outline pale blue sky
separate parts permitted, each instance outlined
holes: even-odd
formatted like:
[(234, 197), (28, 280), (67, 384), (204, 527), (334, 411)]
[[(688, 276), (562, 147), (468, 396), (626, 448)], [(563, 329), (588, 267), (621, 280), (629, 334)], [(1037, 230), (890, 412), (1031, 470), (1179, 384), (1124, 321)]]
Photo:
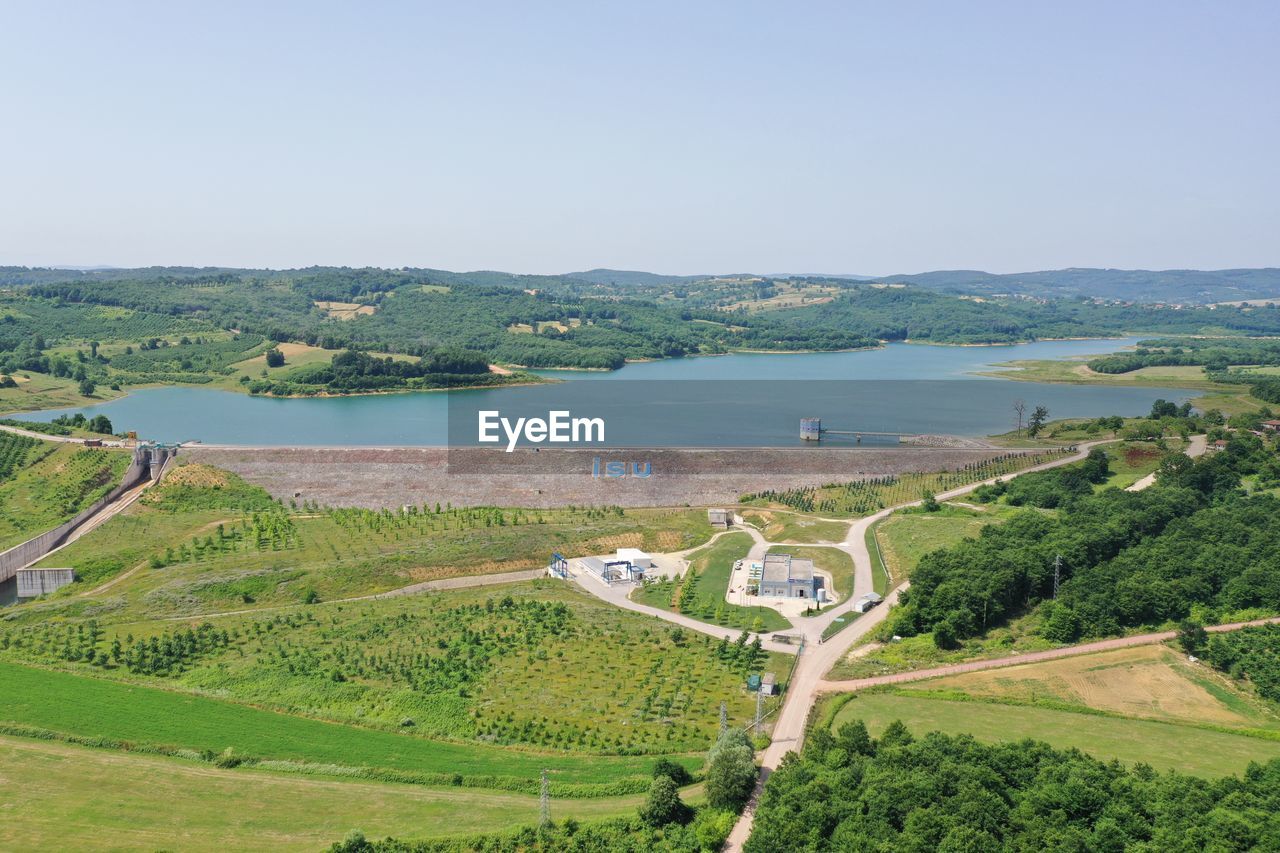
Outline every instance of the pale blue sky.
[(1280, 2), (562, 3), (57, 3), (0, 1), (0, 264), (399, 265), (551, 272), (606, 266), (667, 272), (784, 271), (883, 274), (952, 267), (1008, 271), (1068, 266), (1201, 267), (1280, 265)]

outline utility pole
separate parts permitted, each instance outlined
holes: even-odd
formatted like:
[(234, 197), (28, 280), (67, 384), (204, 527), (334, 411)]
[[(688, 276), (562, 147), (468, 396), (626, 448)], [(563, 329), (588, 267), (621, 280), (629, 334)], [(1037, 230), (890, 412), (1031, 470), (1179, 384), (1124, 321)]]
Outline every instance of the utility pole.
[(540, 826), (545, 827), (549, 826), (551, 822), (550, 813), (550, 803), (548, 773), (545, 768), (541, 775), (540, 814)]
[(1060, 554), (1055, 556), (1054, 563), (1053, 599), (1058, 598), (1061, 576), (1060, 578), (1061, 571), (1062, 557)]

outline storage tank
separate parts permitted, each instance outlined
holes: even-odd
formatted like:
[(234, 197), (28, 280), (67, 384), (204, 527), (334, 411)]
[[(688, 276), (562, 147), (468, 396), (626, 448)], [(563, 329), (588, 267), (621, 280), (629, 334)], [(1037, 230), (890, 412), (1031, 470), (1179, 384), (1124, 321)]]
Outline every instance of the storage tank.
[(802, 418), (800, 422), (800, 438), (805, 441), (820, 441), (822, 429), (821, 424), (821, 418)]

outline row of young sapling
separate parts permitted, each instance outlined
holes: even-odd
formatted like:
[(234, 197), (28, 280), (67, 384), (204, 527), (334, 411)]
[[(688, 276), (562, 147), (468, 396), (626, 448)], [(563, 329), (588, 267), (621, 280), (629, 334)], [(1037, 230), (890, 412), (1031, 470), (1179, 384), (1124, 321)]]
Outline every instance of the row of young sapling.
[(1013, 453), (963, 465), (946, 471), (925, 473), (916, 472), (870, 478), (849, 482), (780, 490), (767, 490), (746, 495), (742, 499), (744, 503), (778, 504), (798, 511), (834, 515), (866, 515), (884, 508), (917, 499), (926, 491), (941, 492), (1008, 474), (1050, 461), (1064, 453), (1065, 448), (1031, 454)]

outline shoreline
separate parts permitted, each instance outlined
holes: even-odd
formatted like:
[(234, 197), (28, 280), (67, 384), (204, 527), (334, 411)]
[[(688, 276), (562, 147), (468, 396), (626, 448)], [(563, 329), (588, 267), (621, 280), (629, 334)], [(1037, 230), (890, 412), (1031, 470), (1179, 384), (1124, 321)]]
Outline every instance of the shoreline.
[[(566, 381), (558, 377), (533, 374), (531, 380), (493, 385), (458, 386), (449, 388), (385, 389), (342, 393), (322, 392), (311, 394), (251, 394), (241, 386), (225, 386), (212, 383), (148, 383), (130, 386), (117, 395), (106, 399), (91, 399), (85, 402), (39, 409), (11, 408), (0, 411), (0, 417), (13, 417), (38, 413), (60, 413), (102, 405), (126, 398), (135, 391), (159, 388), (200, 388), (266, 399), (288, 400), (293, 399), (334, 399), (476, 390), (496, 390), (509, 387), (525, 387)], [(721, 353), (695, 353), (676, 358), (627, 360), (626, 364), (677, 361), (682, 358), (712, 358), (739, 354), (754, 355), (816, 355), (883, 350), (893, 345), (967, 348), (1012, 347), (1045, 342), (1112, 341), (1135, 336), (1135, 332), (1122, 335), (1102, 337), (1047, 338), (1014, 342), (972, 343), (954, 343), (906, 340), (898, 341), (881, 341), (879, 345), (833, 350), (734, 350)], [(1078, 382), (1057, 379), (1025, 380), (1016, 376), (1020, 368), (1010, 368), (999, 372), (979, 371), (967, 375), (1018, 381), (1043, 381), (1055, 384), (1103, 384), (1086, 380)], [(623, 368), (531, 368), (515, 365), (501, 365), (501, 369), (587, 373), (614, 373)], [(1171, 385), (1167, 387), (1187, 387)]]

